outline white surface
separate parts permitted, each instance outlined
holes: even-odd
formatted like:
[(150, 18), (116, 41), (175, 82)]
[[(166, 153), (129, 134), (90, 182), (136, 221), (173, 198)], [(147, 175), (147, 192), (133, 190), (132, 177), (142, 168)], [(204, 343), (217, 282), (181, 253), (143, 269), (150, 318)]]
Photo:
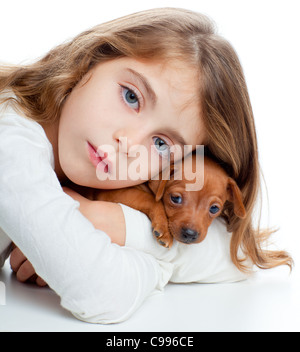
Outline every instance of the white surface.
[(17, 0), (1, 2), (0, 33), (7, 33), (0, 36), (0, 61), (16, 63), (34, 59), (42, 55), (55, 45), (98, 23), (132, 12), (155, 6), (171, 6), (184, 7), (205, 13), (214, 19), (221, 34), (228, 38), (236, 49), (244, 68), (254, 112), (259, 142), (260, 159), (268, 190), (269, 205), (264, 191), (263, 201), (262, 224), (281, 228), (274, 237), (277, 247), (290, 251), (294, 257), (296, 266), (290, 277), (286, 269), (273, 270), (260, 273), (258, 277), (246, 282), (223, 285), (169, 285), (164, 294), (150, 298), (128, 322), (112, 326), (100, 326), (83, 323), (73, 318), (70, 314), (59, 307), (59, 299), (53, 292), (18, 283), (10, 274), (7, 266), (0, 274), (0, 280), (6, 284), (6, 306), (0, 306), (0, 330), (15, 331), (59, 331), (199, 331), (300, 331), (300, 277), (299, 272), (300, 256), (299, 201), (300, 197), (299, 156), (300, 144), (299, 140), (300, 122), (299, 101), (300, 63), (299, 36), (300, 31), (299, 14), (299, 1), (295, 0), (197, 0), (152, 0), (151, 4), (139, 1), (121, 2), (113, 0), (104, 4), (98, 0), (66, 0), (62, 1)]
[(149, 298), (141, 308), (127, 321), (119, 324), (109, 325), (102, 325), (88, 324), (77, 320), (68, 312), (59, 306), (59, 299), (54, 292), (47, 288), (39, 288), (33, 285), (19, 283), (10, 271), (9, 265), (6, 265), (5, 270), (0, 273), (0, 279), (6, 284), (6, 306), (0, 306), (0, 331), (92, 331), (107, 332), (130, 331), (134, 332), (143, 331), (154, 332), (158, 331), (177, 332), (222, 331), (300, 331), (300, 292), (299, 275), (294, 274), (289, 276), (286, 269), (274, 270), (266, 272), (262, 272), (254, 278), (244, 282), (229, 284), (210, 284), (168, 285), (164, 293)]

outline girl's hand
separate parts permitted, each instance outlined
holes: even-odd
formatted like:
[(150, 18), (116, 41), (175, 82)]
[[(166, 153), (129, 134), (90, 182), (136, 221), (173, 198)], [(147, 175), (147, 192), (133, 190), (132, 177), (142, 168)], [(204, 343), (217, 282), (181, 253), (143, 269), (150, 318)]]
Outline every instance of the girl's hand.
[(15, 247), (12, 252), (10, 258), (10, 264), (12, 269), (16, 274), (18, 281), (23, 282), (32, 282), (37, 284), (37, 285), (42, 287), (47, 285), (47, 283), (35, 273), (35, 271), (32, 265), (31, 264), (20, 250), (19, 248)]
[(110, 237), (112, 242), (117, 244), (121, 246), (125, 246), (126, 234), (126, 227), (125, 220), (122, 209), (120, 205), (116, 203), (100, 201), (89, 200), (73, 190), (67, 187), (63, 187), (64, 192), (80, 203), (80, 212), (93, 224), (95, 228), (103, 231)]

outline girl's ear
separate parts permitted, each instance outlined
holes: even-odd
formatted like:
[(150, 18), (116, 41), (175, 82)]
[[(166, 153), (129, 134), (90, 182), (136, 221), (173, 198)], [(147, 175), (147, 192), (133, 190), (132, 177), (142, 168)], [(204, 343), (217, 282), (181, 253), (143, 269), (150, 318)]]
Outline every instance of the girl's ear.
[(242, 219), (246, 217), (246, 211), (243, 202), (242, 198), (242, 194), (239, 188), (236, 183), (232, 178), (228, 178), (227, 193), (228, 191), (228, 201), (232, 202), (233, 203), (234, 211), (235, 215)]

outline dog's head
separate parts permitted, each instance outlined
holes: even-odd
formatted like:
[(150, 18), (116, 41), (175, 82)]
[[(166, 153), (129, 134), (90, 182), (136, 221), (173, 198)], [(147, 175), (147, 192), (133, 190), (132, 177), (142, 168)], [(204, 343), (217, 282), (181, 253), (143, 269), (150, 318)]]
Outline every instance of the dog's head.
[[(163, 200), (165, 209), (169, 222), (169, 228), (171, 233), (175, 239), (186, 244), (199, 243), (205, 239), (209, 226), (215, 218), (221, 215), (226, 202), (232, 203), (234, 212), (239, 218), (245, 218), (246, 212), (243, 203), (241, 191), (234, 180), (228, 176), (222, 168), (210, 159), (206, 157), (204, 159), (204, 174), (203, 187), (197, 191), (188, 191), (186, 185), (195, 182), (195, 180), (188, 180), (183, 170), (192, 170), (196, 157), (193, 153), (193, 155), (185, 159), (179, 168), (173, 167), (171, 180), (151, 180), (148, 184), (150, 188), (156, 196), (157, 201)], [(179, 172), (183, 176), (179, 178), (173, 175)], [(203, 175), (203, 170), (196, 170), (195, 172), (201, 172)], [(185, 163), (186, 167), (183, 167)]]

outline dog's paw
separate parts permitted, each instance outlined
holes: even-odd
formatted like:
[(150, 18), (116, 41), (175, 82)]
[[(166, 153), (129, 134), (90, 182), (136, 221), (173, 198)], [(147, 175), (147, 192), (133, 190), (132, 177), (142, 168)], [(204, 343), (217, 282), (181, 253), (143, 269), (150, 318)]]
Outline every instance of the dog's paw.
[(168, 229), (163, 232), (159, 231), (155, 228), (153, 228), (153, 233), (159, 244), (166, 248), (170, 248), (172, 246), (173, 242), (173, 238), (171, 234), (170, 234)]
[(173, 240), (173, 236), (170, 234), (169, 229), (168, 219), (165, 213), (165, 211), (162, 203), (160, 202), (158, 203), (157, 203), (155, 207), (154, 207), (150, 217), (152, 224), (153, 235), (154, 235), (156, 239), (159, 244), (166, 248), (170, 248), (172, 246)]

